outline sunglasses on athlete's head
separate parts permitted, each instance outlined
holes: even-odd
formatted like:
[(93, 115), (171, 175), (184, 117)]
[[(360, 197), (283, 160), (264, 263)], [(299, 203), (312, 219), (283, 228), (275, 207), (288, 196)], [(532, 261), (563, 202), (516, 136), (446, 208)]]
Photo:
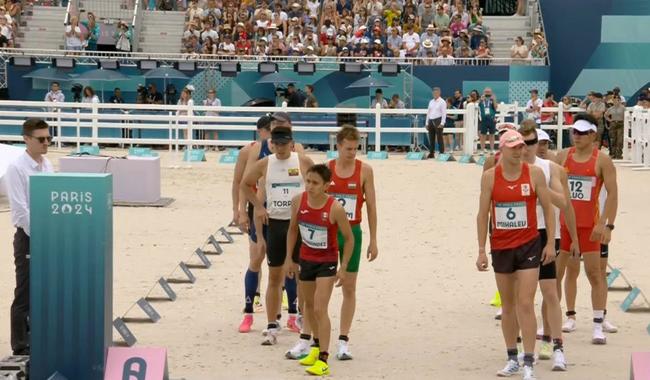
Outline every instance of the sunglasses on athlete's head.
[(43, 144), (46, 142), (51, 143), (52, 139), (52, 136), (37, 137), (30, 135), (28, 136), (32, 138), (33, 138), (39, 141), (39, 143)]
[(588, 130), (589, 131), (580, 131), (576, 129), (572, 129), (572, 134), (576, 135), (583, 136), (589, 135), (592, 131)]
[(536, 137), (533, 139), (528, 140), (524, 139), (524, 143), (528, 146), (532, 146), (538, 143), (539, 139)]

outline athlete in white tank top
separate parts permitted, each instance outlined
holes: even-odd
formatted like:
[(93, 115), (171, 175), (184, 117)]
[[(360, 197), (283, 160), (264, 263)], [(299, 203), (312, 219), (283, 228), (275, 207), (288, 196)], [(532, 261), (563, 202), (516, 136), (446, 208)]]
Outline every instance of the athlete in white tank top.
[(304, 182), (300, 167), (300, 161), (297, 153), (292, 152), (289, 158), (285, 160), (279, 160), (275, 154), (268, 156), (268, 162), (267, 171), (265, 177), (265, 184), (267, 204), (267, 210), (270, 218), (280, 220), (291, 220), (291, 208), (292, 198), (304, 191)]

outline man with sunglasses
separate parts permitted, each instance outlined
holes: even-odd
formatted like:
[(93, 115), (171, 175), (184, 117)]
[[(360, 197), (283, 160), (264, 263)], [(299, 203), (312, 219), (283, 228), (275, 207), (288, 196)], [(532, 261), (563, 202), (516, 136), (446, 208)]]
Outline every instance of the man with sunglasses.
[(25, 153), (9, 165), (5, 176), (9, 202), (10, 203), (12, 224), (17, 228), (13, 240), (16, 280), (16, 285), (13, 302), (11, 308), (11, 344), (14, 355), (29, 355), (30, 351), (28, 327), (29, 307), (29, 265), (30, 223), (29, 182), (30, 176), (39, 173), (53, 173), (53, 168), (49, 160), (45, 156), (52, 138), (49, 132), (49, 126), (44, 120), (35, 118), (24, 121), (22, 132), (26, 147)]
[[(571, 202), (575, 211), (578, 233), (579, 251), (582, 256), (586, 273), (591, 286), (591, 294), (594, 326), (593, 327), (592, 344), (606, 344), (605, 332), (609, 332), (608, 325), (604, 323), (607, 297), (607, 285), (605, 280), (606, 262), (603, 258), (608, 252), (601, 253), (601, 244), (607, 245), (611, 239), (611, 233), (614, 227), (618, 203), (618, 193), (615, 167), (612, 160), (608, 155), (600, 154), (598, 147), (593, 145), (597, 141), (598, 121), (590, 114), (578, 114), (575, 119), (572, 130), (574, 146), (559, 153), (556, 162), (564, 167), (568, 175)], [(567, 305), (567, 320), (563, 326), (563, 332), (571, 332), (576, 329), (575, 304), (580, 263), (579, 256), (570, 253), (570, 247), (573, 241), (567, 228), (565, 214), (561, 216), (561, 239), (560, 254), (557, 261), (558, 287), (566, 271), (567, 279), (565, 292)], [(599, 198), (603, 184), (608, 194), (602, 211), (599, 203)]]

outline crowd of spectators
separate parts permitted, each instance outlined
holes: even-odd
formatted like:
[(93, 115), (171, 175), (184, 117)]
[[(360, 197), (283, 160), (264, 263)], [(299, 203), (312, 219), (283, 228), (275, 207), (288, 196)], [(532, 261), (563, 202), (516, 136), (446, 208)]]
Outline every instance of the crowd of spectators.
[[(488, 28), (483, 24), (482, 11), (477, 0), (326, 0), (322, 2), (318, 0), (190, 0), (186, 5), (179, 1), (175, 6), (186, 11), (186, 24), (182, 39), (183, 51), (187, 58), (194, 58), (205, 55), (297, 56), (309, 61), (316, 61), (325, 57), (338, 57), (351, 60), (370, 60), (383, 57), (412, 57), (422, 64), (452, 65), (462, 63), (488, 64), (492, 58)], [(474, 61), (457, 60), (456, 58), (476, 58)]]
[[(80, 22), (79, 17), (75, 15), (70, 17), (69, 24), (65, 26), (64, 34), (65, 38), (65, 50), (81, 51), (82, 50), (94, 51), (98, 50), (98, 39), (101, 34), (102, 25), (97, 23), (97, 16), (92, 12), (87, 12), (85, 21)], [(115, 31), (112, 36), (115, 42), (115, 50), (122, 52), (131, 52), (131, 47), (132, 31), (127, 22), (119, 20), (116, 24)]]
[(22, 6), (20, 0), (0, 0), (0, 48), (11, 48), (15, 47), (15, 38), (19, 25), (17, 19), (21, 15)]
[(533, 35), (533, 37), (529, 45), (526, 44), (523, 37), (519, 36), (515, 39), (515, 43), (510, 50), (510, 54), (513, 64), (526, 64), (530, 62), (544, 62), (543, 60), (547, 58), (548, 52), (548, 44), (542, 32), (537, 30)]

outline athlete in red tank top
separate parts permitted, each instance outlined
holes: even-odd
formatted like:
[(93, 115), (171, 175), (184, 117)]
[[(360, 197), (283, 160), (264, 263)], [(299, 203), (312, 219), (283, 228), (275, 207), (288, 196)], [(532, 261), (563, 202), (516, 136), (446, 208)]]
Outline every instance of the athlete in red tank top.
[(503, 175), (503, 168), (500, 164), (495, 167), (494, 182), (492, 193), (492, 234), (490, 240), (491, 250), (499, 250), (517, 247), (525, 244), (538, 237), (536, 209), (537, 197), (530, 176), (530, 168), (528, 164), (521, 163), (521, 176), (515, 181), (508, 181)]
[[(595, 147), (591, 156), (587, 162), (578, 162), (574, 161), (575, 147), (569, 149), (564, 166), (568, 174), (571, 202), (575, 211), (576, 217), (576, 221), (578, 228), (593, 228), (600, 217), (599, 197), (603, 182), (601, 178), (597, 176), (596, 168), (599, 152)], [(563, 216), (561, 220), (562, 225), (567, 227)]]
[(298, 213), (298, 222), (302, 244), (300, 250), (300, 259), (313, 262), (324, 263), (336, 263), (338, 259), (338, 247), (337, 236), (338, 226), (330, 220), (332, 203), (336, 200), (330, 196), (323, 207), (317, 209), (309, 205), (307, 193), (302, 193)]
[(327, 163), (332, 173), (332, 179), (328, 189), (328, 193), (341, 203), (351, 224), (360, 224), (362, 220), (362, 209), (364, 201), (364, 194), (363, 185), (361, 182), (361, 173), (363, 163), (356, 158), (354, 171), (352, 176), (344, 178), (340, 177), (336, 174), (336, 160), (332, 160)]

